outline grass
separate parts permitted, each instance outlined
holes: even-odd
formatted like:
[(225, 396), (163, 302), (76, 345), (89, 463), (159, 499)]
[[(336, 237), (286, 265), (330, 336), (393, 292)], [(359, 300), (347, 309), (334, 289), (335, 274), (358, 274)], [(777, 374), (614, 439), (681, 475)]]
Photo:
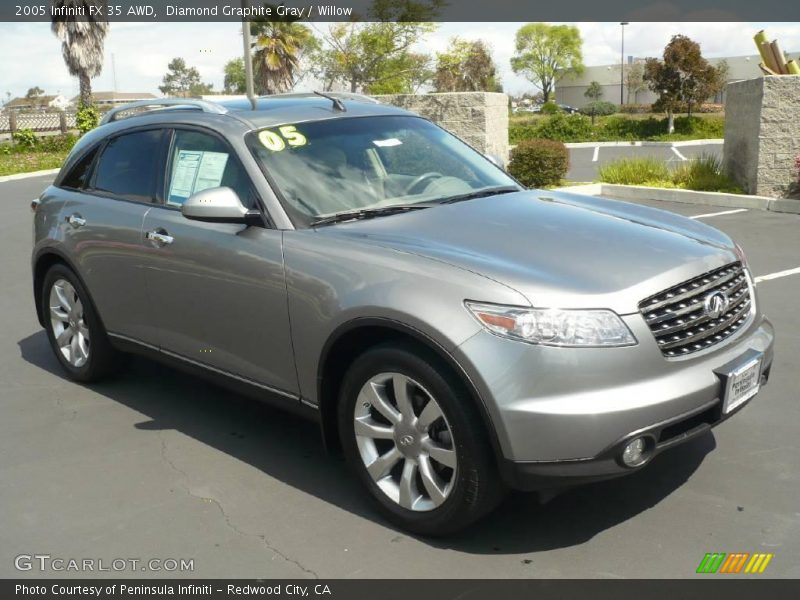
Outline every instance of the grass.
[(665, 163), (652, 158), (638, 158), (617, 160), (601, 166), (599, 170), (599, 180), (603, 183), (684, 189), (688, 190), (718, 192), (740, 194), (744, 191), (730, 178), (722, 172), (720, 159), (716, 156), (705, 154), (696, 159), (685, 162), (670, 170)]
[(57, 168), (61, 166), (69, 151), (53, 151), (49, 152), (35, 151), (15, 152), (7, 154), (0, 150), (0, 176), (10, 175)]

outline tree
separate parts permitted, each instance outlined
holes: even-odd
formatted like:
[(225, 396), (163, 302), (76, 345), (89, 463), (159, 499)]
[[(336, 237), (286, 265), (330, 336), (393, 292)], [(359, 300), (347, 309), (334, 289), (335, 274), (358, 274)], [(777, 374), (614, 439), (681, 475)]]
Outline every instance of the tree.
[(638, 93), (647, 88), (646, 82), (644, 80), (644, 65), (640, 62), (629, 64), (624, 66), (624, 80), (627, 91), (627, 103), (631, 104), (631, 96), (633, 96), (633, 102), (636, 104)]
[(433, 84), (437, 92), (486, 91), (495, 91), (497, 87), (496, 69), (489, 47), (481, 40), (468, 41), (453, 37), (450, 41), (447, 51), (437, 54), (436, 67)]
[(663, 60), (652, 58), (646, 61), (644, 78), (651, 90), (660, 95), (653, 108), (667, 112), (668, 118), (668, 133), (674, 133), (674, 113), (684, 101), (691, 115), (691, 104), (703, 101), (709, 97), (718, 77), (717, 70), (702, 57), (699, 44), (681, 34), (673, 36), (663, 51)]
[(180, 97), (195, 97), (211, 93), (213, 88), (213, 84), (202, 83), (198, 70), (194, 67), (188, 67), (184, 59), (176, 56), (168, 65), (168, 71), (164, 76), (162, 80), (162, 86), (159, 86), (159, 90), (166, 95)]
[(589, 85), (583, 95), (590, 100), (589, 106), (589, 110), (592, 122), (594, 126), (597, 112), (597, 102), (603, 94), (603, 89), (599, 82), (593, 80)]
[(246, 84), (244, 60), (240, 57), (229, 61), (224, 68), (224, 92), (227, 94), (242, 94), (246, 93)]
[(582, 41), (577, 27), (565, 25), (549, 25), (545, 23), (529, 23), (520, 28), (516, 34), (516, 53), (511, 60), (512, 71), (525, 77), (541, 90), (546, 102), (550, 100), (555, 84), (560, 78), (569, 73), (579, 74), (583, 72), (582, 51)]
[[(79, 19), (61, 16), (52, 17), (51, 29), (62, 44), (62, 55), (70, 74), (78, 77), (80, 93), (79, 106), (88, 106), (92, 105), (91, 80), (102, 72), (104, 53), (104, 42), (109, 26), (105, 18), (105, 0), (53, 0), (53, 8), (63, 13), (72, 12), (63, 9), (82, 9), (81, 13), (85, 15)], [(52, 14), (61, 14), (54, 11)]]
[(317, 41), (310, 28), (288, 17), (277, 21), (258, 20), (250, 23), (251, 33), (255, 38), (252, 45), (254, 73), (254, 86), (257, 94), (261, 95), (285, 92), (293, 88), (296, 83), (300, 68), (300, 62), (304, 53), (317, 47)]
[(314, 58), (315, 73), (325, 84), (327, 90), (339, 82), (353, 92), (362, 91), (369, 93), (396, 93), (411, 92), (430, 76), (430, 57), (411, 50), (424, 34), (435, 30), (436, 25), (430, 22), (438, 13), (444, 0), (432, 0), (425, 2), (414, 0), (374, 0), (368, 14), (369, 22), (352, 21), (332, 24), (322, 36), (324, 45)]
[(591, 81), (584, 94), (585, 97), (593, 101), (599, 100), (603, 95), (603, 91), (602, 87), (599, 82), (595, 81)]
[(40, 105), (42, 96), (44, 96), (44, 90), (43, 90), (37, 86), (28, 89), (26, 93), (25, 98), (31, 101), (31, 105), (34, 107), (38, 107)]

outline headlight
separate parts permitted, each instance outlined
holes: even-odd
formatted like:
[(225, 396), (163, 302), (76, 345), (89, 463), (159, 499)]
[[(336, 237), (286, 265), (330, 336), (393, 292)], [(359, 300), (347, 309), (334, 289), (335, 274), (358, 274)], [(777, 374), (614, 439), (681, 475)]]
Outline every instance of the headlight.
[(470, 302), (464, 302), (472, 314), (490, 331), (502, 336), (534, 344), (568, 347), (613, 347), (633, 345), (638, 343), (632, 333), (616, 313), (609, 310), (586, 310), (534, 309)]

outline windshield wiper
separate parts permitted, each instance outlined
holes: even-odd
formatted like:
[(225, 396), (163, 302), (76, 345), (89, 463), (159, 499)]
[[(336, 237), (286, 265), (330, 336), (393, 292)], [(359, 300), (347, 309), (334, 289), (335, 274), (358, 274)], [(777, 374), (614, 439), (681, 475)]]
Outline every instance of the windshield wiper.
[(429, 208), (431, 204), (419, 203), (417, 204), (398, 205), (373, 208), (368, 208), (341, 212), (331, 215), (315, 219), (309, 224), (313, 227), (352, 220), (360, 220), (388, 215), (420, 209)]
[(497, 186), (495, 187), (487, 188), (464, 194), (448, 197), (438, 201), (437, 204), (447, 204), (474, 199), (494, 195), (521, 191), (521, 189), (515, 186)]

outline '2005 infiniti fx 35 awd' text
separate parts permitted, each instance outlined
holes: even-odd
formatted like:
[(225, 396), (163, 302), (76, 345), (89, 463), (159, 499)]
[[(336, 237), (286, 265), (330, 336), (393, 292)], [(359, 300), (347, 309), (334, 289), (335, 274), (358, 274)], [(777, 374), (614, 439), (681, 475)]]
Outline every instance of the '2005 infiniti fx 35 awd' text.
[(648, 207), (552, 191), (526, 190), (491, 161), (436, 125), (411, 113), (360, 98), (294, 94), (225, 104), (186, 100), (158, 101), (111, 110), (100, 127), (81, 138), (52, 185), (35, 201), (33, 275), (36, 310), (58, 360), (73, 379), (88, 383), (109, 373), (120, 350), (150, 354), (318, 420), (328, 446), (341, 450), (384, 515), (407, 530), (440, 535), (462, 528), (493, 508), (507, 489), (551, 490), (637, 471), (661, 451), (693, 437), (736, 413), (766, 383), (772, 362), (773, 328), (759, 309), (754, 282), (741, 249), (723, 233), (701, 223)]

